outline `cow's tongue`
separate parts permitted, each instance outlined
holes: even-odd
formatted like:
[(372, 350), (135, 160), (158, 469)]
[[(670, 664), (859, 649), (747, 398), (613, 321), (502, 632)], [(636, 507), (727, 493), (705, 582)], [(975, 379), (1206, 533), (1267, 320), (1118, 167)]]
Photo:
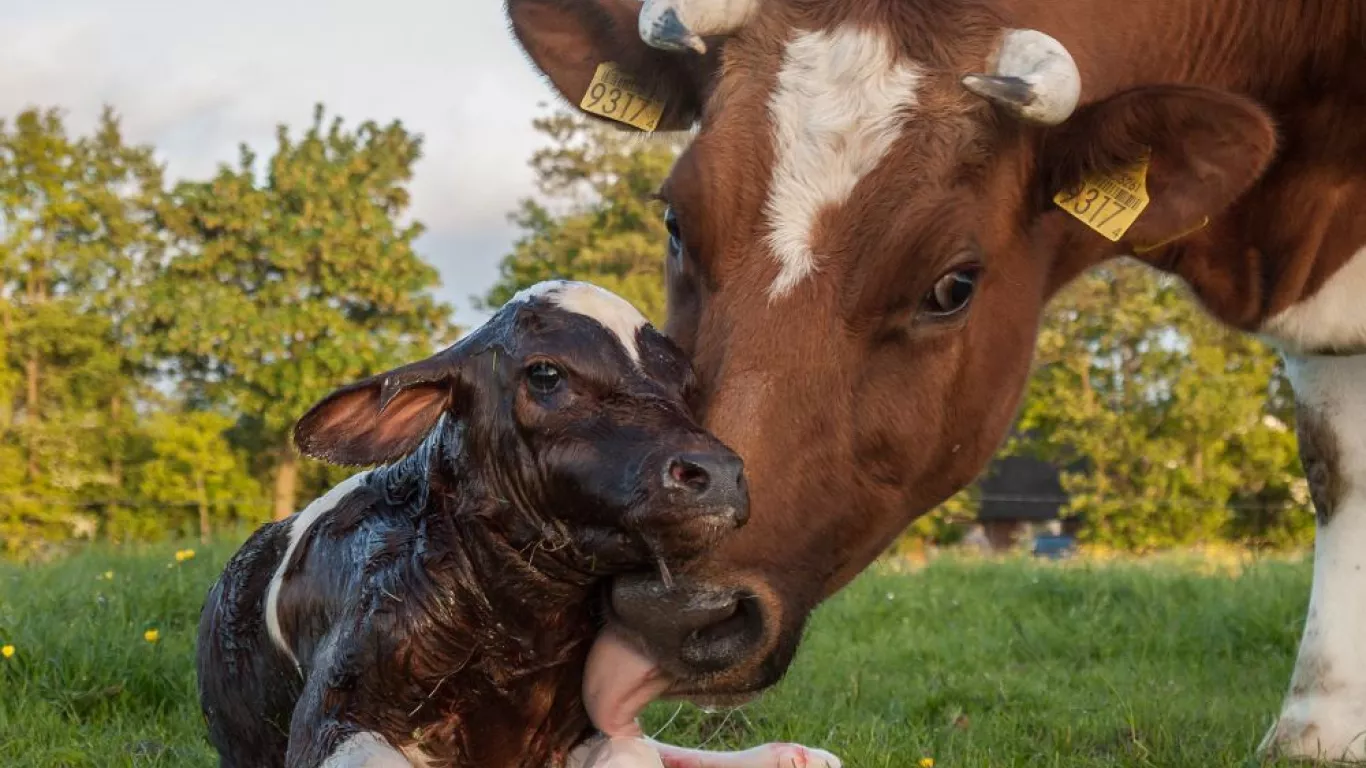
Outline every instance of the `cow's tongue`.
[(610, 738), (633, 738), (643, 735), (636, 719), (646, 706), (665, 692), (671, 682), (652, 660), (631, 646), (609, 627), (599, 635), (590, 651), (584, 676), (583, 695), (586, 708), (595, 727)]

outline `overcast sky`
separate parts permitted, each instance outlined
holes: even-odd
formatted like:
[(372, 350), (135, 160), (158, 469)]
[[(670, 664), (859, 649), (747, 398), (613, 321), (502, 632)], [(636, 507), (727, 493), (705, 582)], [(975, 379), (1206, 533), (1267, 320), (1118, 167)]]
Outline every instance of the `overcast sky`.
[(265, 156), (273, 149), (275, 125), (283, 122), (300, 131), (310, 122), (314, 103), (320, 101), (352, 126), (368, 118), (384, 123), (396, 118), (424, 137), (424, 154), (413, 181), (414, 213), (429, 229), (418, 250), (442, 271), (441, 297), (456, 305), (458, 322), (478, 322), (468, 297), (488, 287), (514, 235), (504, 216), (532, 189), (527, 160), (538, 143), (529, 123), (554, 98), (506, 30), (501, 0), (165, 0), (0, 0), (0, 115), (8, 116), (28, 106), (57, 106), (66, 109), (71, 132), (87, 132), (105, 102), (121, 113), (127, 139), (155, 144), (171, 176), (207, 176), (222, 162), (236, 162), (238, 143), (245, 140)]

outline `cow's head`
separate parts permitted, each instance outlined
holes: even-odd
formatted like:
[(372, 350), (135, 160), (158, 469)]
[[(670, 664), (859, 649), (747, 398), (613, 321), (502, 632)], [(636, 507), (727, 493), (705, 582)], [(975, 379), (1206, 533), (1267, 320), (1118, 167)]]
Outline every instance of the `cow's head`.
[(295, 426), (296, 443), (306, 455), (341, 464), (362, 465), (392, 462), (414, 451), (446, 417), (452, 426), (454, 470), (488, 497), (502, 501), (498, 518), (520, 545), (529, 541), (548, 554), (559, 551), (588, 572), (613, 573), (656, 562), (664, 575), (749, 519), (747, 490), (741, 458), (697, 425), (685, 402), (694, 381), (687, 357), (623, 298), (593, 285), (549, 280), (520, 292), (485, 323), (449, 348), (430, 357), (343, 387), (318, 402)]
[[(786, 670), (812, 607), (866, 567), (912, 520), (973, 480), (1009, 428), (1028, 372), (1040, 310), (1050, 294), (1092, 263), (1195, 231), (1257, 180), (1275, 150), (1269, 116), (1245, 98), (1206, 88), (1151, 83), (1152, 55), (1132, 29), (1111, 30), (1110, 40), (1087, 39), (1093, 26), (1067, 4), (969, 0), (648, 0), (508, 0), (514, 31), (532, 59), (569, 102), (580, 104), (600, 62), (612, 62), (666, 101), (659, 129), (699, 129), (662, 190), (670, 232), (668, 332), (694, 357), (706, 425), (745, 457), (751, 484), (753, 521), (688, 577), (699, 610), (654, 611), (664, 591), (656, 582), (621, 581), (613, 594), (618, 622), (676, 679), (671, 693), (700, 699), (751, 692), (774, 682)], [(1146, 157), (1149, 205), (1117, 243), (1100, 236), (1052, 203), (1053, 196), (1094, 171), (1125, 167)]]

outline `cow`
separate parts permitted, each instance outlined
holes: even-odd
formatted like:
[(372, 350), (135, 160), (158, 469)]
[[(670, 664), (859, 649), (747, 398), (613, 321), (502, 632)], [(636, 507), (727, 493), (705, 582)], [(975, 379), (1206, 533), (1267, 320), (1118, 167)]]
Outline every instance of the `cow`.
[(305, 455), (345, 465), (379, 465), (355, 474), (290, 518), (261, 527), (242, 545), (208, 593), (198, 628), (198, 691), (210, 738), (225, 768), (447, 766), (451, 768), (644, 768), (685, 765), (706, 768), (774, 768), (788, 755), (840, 766), (833, 754), (777, 743), (734, 754), (669, 748), (633, 733), (597, 735), (581, 702), (581, 677), (600, 623), (603, 578), (639, 567), (677, 568), (747, 521), (748, 500), (742, 460), (694, 422), (684, 403), (693, 381), (686, 357), (625, 300), (589, 284), (549, 280), (520, 292), (480, 328), (434, 356), (342, 387), (319, 402), (295, 424), (295, 443)]
[[(505, 0), (513, 35), (552, 88), (586, 114), (633, 130), (695, 132), (659, 192), (670, 236), (665, 266), (669, 307), (665, 330), (695, 362), (703, 424), (744, 457), (751, 484), (752, 522), (668, 586), (644, 575), (614, 580), (608, 641), (649, 661), (661, 695), (713, 701), (750, 697), (785, 674), (811, 610), (866, 568), (913, 519), (973, 481), (1002, 442), (1019, 406), (1044, 305), (1057, 291), (1087, 269), (1112, 259), (1133, 258), (1180, 278), (1214, 319), (1276, 345), (1297, 395), (1299, 444), (1317, 515), (1313, 584), (1292, 680), (1259, 751), (1294, 757), (1366, 757), (1366, 6), (1349, 0), (646, 0)], [(630, 718), (610, 697), (594, 704), (602, 718)], [(603, 691), (632, 690), (628, 682), (603, 680)]]

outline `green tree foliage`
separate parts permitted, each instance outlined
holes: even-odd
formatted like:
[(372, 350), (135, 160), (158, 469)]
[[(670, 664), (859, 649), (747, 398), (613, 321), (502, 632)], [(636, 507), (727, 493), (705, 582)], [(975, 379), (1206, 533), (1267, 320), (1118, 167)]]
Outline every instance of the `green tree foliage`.
[(147, 515), (125, 514), (111, 521), (109, 538), (153, 538), (168, 528), (193, 528), (206, 543), (216, 529), (243, 523), (258, 524), (266, 519), (267, 508), (258, 483), (248, 472), (247, 463), (225, 436), (234, 420), (221, 414), (209, 412), (163, 413), (149, 419), (145, 428), (146, 457), (138, 464), (132, 483), (141, 498), (160, 504), (169, 514), (159, 519), (148, 519)]
[(534, 153), (531, 163), (542, 199), (525, 199), (510, 217), (523, 234), (501, 264), (501, 278), (480, 303), (485, 309), (499, 307), (521, 288), (546, 279), (577, 279), (592, 282), (622, 295), (655, 323), (662, 323), (666, 311), (661, 254), (667, 235), (654, 197), (685, 141), (680, 137), (647, 139), (561, 111), (535, 121), (535, 129), (544, 135), (550, 145)]
[(141, 364), (133, 333), (140, 293), (160, 242), (149, 224), (160, 201), (161, 173), (148, 147), (127, 147), (114, 114), (106, 109), (91, 137), (69, 137), (57, 111), (27, 110), (8, 125), (0, 123), (0, 289), (5, 360), (0, 379), (0, 460), (6, 465), (0, 486), (0, 533), (7, 549), (14, 549), (18, 529), (42, 531), (47, 537), (89, 529), (92, 519), (78, 512), (85, 501), (118, 497), (123, 481), (122, 448), (130, 428), (130, 402), (139, 396)]
[(155, 283), (149, 308), (160, 352), (177, 363), (173, 371), (195, 399), (253, 417), (261, 445), (274, 459), (274, 511), (277, 519), (295, 511), (298, 462), (288, 435), (292, 424), (316, 401), (338, 385), (424, 355), (453, 329), (448, 326), (449, 308), (435, 302), (430, 291), (438, 282), (437, 272), (414, 253), (411, 242), (422, 232), (420, 224), (399, 224), (409, 204), (408, 182), (420, 153), (420, 140), (395, 122), (383, 127), (368, 121), (351, 132), (337, 119), (325, 126), (320, 106), (311, 125), (297, 141), (281, 125), (273, 158), (260, 170), (251, 150), (243, 146), (237, 168), (224, 167), (212, 181), (179, 184), (165, 221), (183, 246)]
[(324, 126), (322, 109), (299, 139), (280, 128), (275, 155), (261, 169), (244, 147), (240, 164), (202, 182), (186, 181), (168, 193), (150, 147), (125, 144), (114, 112), (106, 110), (89, 136), (71, 136), (58, 110), (28, 110), (0, 124), (0, 554), (23, 557), (41, 554), (70, 539), (144, 540), (258, 524), (276, 511), (293, 512), (296, 478), (314, 493), (351, 470), (296, 460), (286, 440), (290, 426), (314, 401), (341, 384), (421, 356), (454, 333), (447, 308), (433, 300), (436, 272), (411, 249), (421, 225), (405, 221), (412, 168), (421, 142), (396, 123), (345, 130), (338, 119)]
[(1082, 276), (1050, 305), (1039, 340), (1034, 372), (1019, 423), (1020, 439), (1016, 447), (1075, 470), (1063, 474), (1073, 513), (1083, 515), (1086, 538), (1123, 549), (1140, 551), (1230, 537), (1265, 545), (1301, 544), (1311, 533), (1313, 517), (1307, 510), (1293, 430), (1293, 398), (1275, 355), (1253, 338), (1219, 327), (1202, 312), (1177, 281), (1138, 264), (1116, 263)]

